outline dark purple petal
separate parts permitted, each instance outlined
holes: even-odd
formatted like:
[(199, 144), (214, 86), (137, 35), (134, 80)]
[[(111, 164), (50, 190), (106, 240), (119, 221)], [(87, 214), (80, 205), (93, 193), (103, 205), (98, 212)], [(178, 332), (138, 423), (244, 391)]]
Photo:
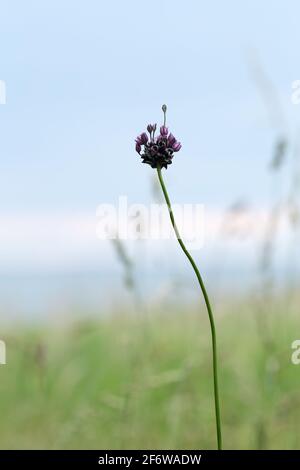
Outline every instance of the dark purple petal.
[(141, 146), (137, 141), (136, 146), (135, 148), (138, 153), (142, 152), (141, 151)]
[(170, 133), (168, 139), (168, 144), (171, 148), (176, 141), (176, 139), (172, 133)]
[(142, 144), (146, 144), (148, 141), (148, 136), (144, 131), (140, 136), (140, 143)]
[(151, 134), (153, 130), (153, 127), (150, 123), (147, 127), (147, 132), (148, 130), (149, 134)]
[(181, 148), (182, 146), (180, 142), (175, 142), (172, 147), (172, 149), (175, 151), (173, 152), (178, 152)]

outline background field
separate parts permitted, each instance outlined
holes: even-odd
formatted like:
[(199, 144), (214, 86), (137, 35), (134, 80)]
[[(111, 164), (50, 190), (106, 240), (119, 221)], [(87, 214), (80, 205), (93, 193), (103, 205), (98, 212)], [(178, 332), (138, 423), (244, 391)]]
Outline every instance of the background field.
[[(1, 416), (0, 438), (1, 448), (48, 448), (52, 449), (103, 448), (215, 448), (214, 412), (212, 397), (211, 352), (210, 335), (204, 306), (200, 305), (187, 308), (178, 308), (171, 311), (152, 311), (145, 317), (121, 311), (101, 320), (75, 321), (62, 327), (53, 326), (46, 329), (26, 328), (19, 333), (7, 332), (6, 339), (9, 350), (9, 366), (1, 366), (0, 408)], [(300, 366), (291, 365), (291, 342), (300, 336), (300, 327), (297, 297), (289, 293), (277, 299), (265, 309), (249, 298), (234, 302), (228, 301), (217, 306), (217, 321), (219, 336), (220, 376), (225, 448), (253, 449), (258, 448), (299, 448), (300, 400), (299, 396)]]

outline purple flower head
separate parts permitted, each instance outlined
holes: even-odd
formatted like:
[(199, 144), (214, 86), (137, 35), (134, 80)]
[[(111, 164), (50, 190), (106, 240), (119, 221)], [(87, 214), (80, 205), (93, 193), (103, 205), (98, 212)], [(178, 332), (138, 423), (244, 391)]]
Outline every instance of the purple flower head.
[(164, 122), (160, 129), (160, 133), (155, 140), (154, 136), (157, 126), (156, 124), (148, 124), (147, 130), (150, 135), (150, 141), (148, 135), (144, 132), (137, 137), (135, 141), (136, 143), (136, 151), (140, 154), (143, 163), (147, 163), (153, 168), (167, 168), (172, 162), (174, 152), (178, 152), (181, 148), (181, 143), (177, 141), (173, 134), (169, 132), (166, 126), (166, 107), (164, 104), (163, 108), (164, 115)]

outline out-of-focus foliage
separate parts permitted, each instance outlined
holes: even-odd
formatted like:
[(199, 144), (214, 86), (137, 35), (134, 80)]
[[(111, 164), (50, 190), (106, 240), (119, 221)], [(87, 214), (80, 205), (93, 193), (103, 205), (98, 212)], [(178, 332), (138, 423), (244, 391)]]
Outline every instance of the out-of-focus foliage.
[[(44, 330), (21, 328), (2, 335), (7, 345), (7, 365), (1, 366), (0, 409), (1, 418), (0, 439), (3, 448), (214, 448), (215, 436), (212, 394), (211, 350), (209, 327), (203, 306), (195, 306), (188, 310), (178, 306), (176, 311), (153, 311), (146, 319), (123, 312), (116, 313), (98, 321), (78, 321), (60, 328), (53, 326)], [(269, 303), (267, 307), (248, 299), (228, 301), (216, 306), (219, 336), (220, 376), (225, 448), (299, 448), (300, 399), (299, 395), (300, 367), (291, 363), (291, 342), (300, 337), (298, 299), (292, 292)], [(263, 339), (270, 338), (269, 347), (264, 344), (257, 326), (257, 313), (268, 327)]]

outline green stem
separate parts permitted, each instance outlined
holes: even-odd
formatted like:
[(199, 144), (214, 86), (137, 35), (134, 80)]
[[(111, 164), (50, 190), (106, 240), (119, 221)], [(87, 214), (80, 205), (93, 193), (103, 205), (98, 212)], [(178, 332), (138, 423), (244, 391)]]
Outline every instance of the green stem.
[(157, 170), (159, 180), (169, 211), (171, 222), (179, 244), (192, 266), (198, 280), (206, 305), (210, 323), (211, 333), (212, 339), (213, 361), (214, 396), (216, 421), (218, 450), (222, 450), (221, 418), (220, 413), (219, 395), (218, 378), (218, 370), (217, 347), (215, 323), (208, 295), (200, 273), (192, 257), (186, 248), (182, 240), (178, 229), (175, 220), (171, 204), (165, 184), (162, 175), (161, 169), (158, 165)]

